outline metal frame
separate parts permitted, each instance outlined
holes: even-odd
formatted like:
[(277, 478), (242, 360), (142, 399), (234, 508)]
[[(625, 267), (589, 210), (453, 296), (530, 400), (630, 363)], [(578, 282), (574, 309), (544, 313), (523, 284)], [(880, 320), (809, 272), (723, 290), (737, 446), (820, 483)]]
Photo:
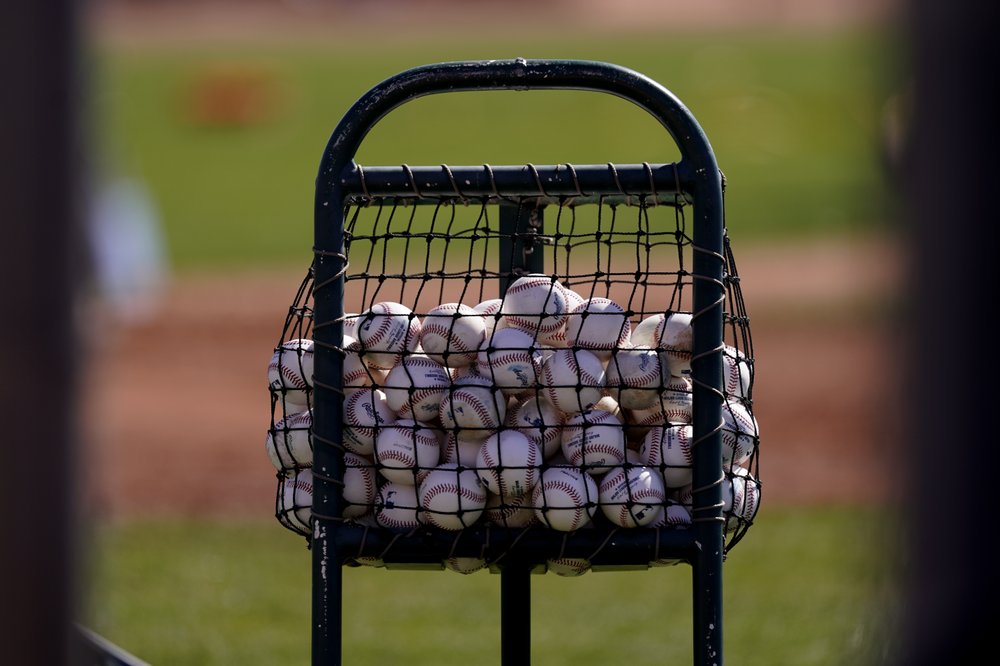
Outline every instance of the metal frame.
[[(721, 490), (722, 471), (721, 442), (724, 240), (722, 177), (707, 138), (691, 112), (666, 88), (637, 72), (612, 64), (588, 61), (517, 59), (440, 63), (410, 69), (381, 82), (358, 99), (335, 128), (322, 155), (315, 192), (315, 240), (314, 335), (315, 343), (313, 553), (313, 665), (342, 664), (342, 570), (347, 554), (382, 554), (390, 543), (385, 535), (336, 521), (342, 501), (335, 479), (342, 478), (343, 460), (337, 448), (324, 443), (341, 441), (342, 325), (346, 263), (344, 251), (344, 204), (376, 194), (404, 197), (431, 194), (443, 196), (496, 192), (500, 183), (505, 193), (537, 198), (537, 209), (526, 211), (540, 216), (544, 204), (555, 194), (585, 197), (603, 194), (626, 197), (633, 189), (684, 195), (693, 207), (693, 281), (694, 343), (692, 367), (694, 411), (693, 522), (690, 530), (649, 529), (617, 534), (611, 547), (599, 548), (606, 535), (592, 529), (566, 534), (536, 528), (513, 536), (486, 526), (468, 528), (456, 542), (454, 534), (438, 535), (430, 530), (394, 538), (386, 561), (415, 565), (439, 562), (450, 556), (504, 555), (501, 576), (502, 664), (530, 663), (530, 621), (524, 611), (530, 590), (529, 572), (533, 563), (552, 557), (585, 557), (600, 550), (593, 564), (623, 566), (644, 564), (658, 557), (678, 557), (693, 565), (694, 664), (722, 664), (722, 566), (724, 542)], [(617, 95), (645, 109), (670, 133), (682, 156), (675, 164), (519, 167), (381, 167), (360, 169), (353, 159), (368, 130), (396, 107), (421, 96), (455, 91), (537, 89), (586, 90)], [(531, 217), (517, 207), (502, 206), (501, 225), (513, 230)], [(539, 268), (527, 265), (505, 268)]]

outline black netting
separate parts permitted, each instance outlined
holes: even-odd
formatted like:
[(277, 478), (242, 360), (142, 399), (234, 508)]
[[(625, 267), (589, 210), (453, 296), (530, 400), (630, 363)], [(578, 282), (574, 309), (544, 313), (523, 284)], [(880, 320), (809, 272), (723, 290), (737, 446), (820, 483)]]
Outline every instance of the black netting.
[[(693, 254), (688, 202), (681, 196), (643, 193), (604, 197), (423, 196), (357, 196), (345, 207), (344, 380), (344, 514), (333, 518), (399, 534), (428, 529), (456, 532), (485, 523), (501, 529), (605, 530), (662, 529), (686, 529), (692, 523), (691, 450), (693, 446), (691, 360)], [(310, 270), (294, 298), (269, 371), (272, 415), (267, 451), (278, 472), (276, 517), (286, 527), (308, 537), (313, 443), (311, 430), (312, 274)], [(759, 506), (759, 433), (753, 409), (754, 362), (749, 323), (731, 246), (726, 238), (723, 442), (723, 490), (727, 552), (747, 533)], [(587, 559), (561, 558), (548, 561), (549, 570), (572, 576), (587, 570)], [(466, 573), (496, 562), (452, 556), (441, 565)], [(380, 558), (364, 557), (358, 563), (379, 565)], [(654, 559), (649, 565), (672, 564), (678, 560)]]

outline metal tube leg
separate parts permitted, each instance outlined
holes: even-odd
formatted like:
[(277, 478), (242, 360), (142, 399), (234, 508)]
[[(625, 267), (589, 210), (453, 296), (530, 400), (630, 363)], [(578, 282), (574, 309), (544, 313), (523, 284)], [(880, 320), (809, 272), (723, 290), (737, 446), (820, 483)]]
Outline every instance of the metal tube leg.
[(530, 662), (530, 649), (531, 645), (530, 630), (531, 625), (530, 570), (526, 567), (503, 568), (500, 574), (501, 596), (501, 666), (527, 666)]

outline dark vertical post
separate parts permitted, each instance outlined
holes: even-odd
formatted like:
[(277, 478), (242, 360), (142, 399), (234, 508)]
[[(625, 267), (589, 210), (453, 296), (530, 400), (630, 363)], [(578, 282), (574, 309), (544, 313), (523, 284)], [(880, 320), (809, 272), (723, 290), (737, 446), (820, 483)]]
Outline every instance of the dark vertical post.
[[(501, 296), (516, 277), (513, 272), (517, 270), (534, 273), (544, 273), (544, 255), (541, 244), (532, 240), (531, 236), (543, 233), (543, 208), (525, 205), (501, 204), (500, 209), (500, 250)], [(502, 567), (500, 574), (501, 596), (501, 665), (506, 666), (526, 666), (530, 664), (531, 644), (530, 632), (531, 626), (530, 567), (522, 564), (512, 564)]]
[[(995, 601), (1000, 592), (1000, 574), (996, 565), (1000, 538), (991, 521), (996, 503), (995, 471), (989, 463), (995, 454), (998, 361), (996, 331), (989, 314), (996, 306), (996, 267), (1000, 241), (994, 192), (1000, 170), (996, 157), (1000, 144), (996, 123), (1000, 107), (993, 88), (1000, 56), (996, 32), (1000, 5), (962, 0), (946, 4), (914, 0), (907, 3), (910, 82), (901, 92), (906, 143), (899, 183), (901, 222), (908, 253), (905, 280), (907, 301), (899, 337), (907, 343), (897, 395), (901, 412), (901, 446), (906, 446), (906, 493), (901, 504), (906, 510), (907, 537), (901, 559), (902, 641), (894, 663), (907, 666), (975, 663), (991, 652), (999, 616)], [(945, 352), (947, 358), (929, 382), (923, 375), (927, 359)]]
[(5, 474), (0, 487), (3, 533), (0, 550), (0, 585), (4, 599), (0, 620), (0, 662), (27, 666), (76, 663), (71, 624), (77, 594), (74, 560), (77, 424), (78, 355), (81, 349), (75, 318), (80, 271), (81, 223), (85, 209), (79, 179), (82, 101), (78, 6), (70, 0), (39, 3), (17, 2), (5, 4), (0, 21), (0, 78), (3, 82), (4, 100), (0, 107), (0, 145), (4, 151), (0, 179), (0, 219), (3, 223), (0, 253), (0, 309), (3, 319), (0, 334), (6, 380), (0, 389), (0, 402), (18, 414), (5, 423)]
[(724, 289), (722, 281), (724, 269), (722, 191), (721, 175), (717, 170), (696, 172), (692, 193), (694, 204), (693, 244), (695, 248), (693, 259), (694, 274), (700, 277), (693, 285), (694, 343), (692, 362), (695, 443), (693, 453), (693, 528), (698, 547), (692, 559), (694, 627), (694, 663), (699, 666), (723, 664), (722, 595), (722, 567), (724, 540), (720, 482), (722, 474), (721, 439), (722, 370), (723, 310)]

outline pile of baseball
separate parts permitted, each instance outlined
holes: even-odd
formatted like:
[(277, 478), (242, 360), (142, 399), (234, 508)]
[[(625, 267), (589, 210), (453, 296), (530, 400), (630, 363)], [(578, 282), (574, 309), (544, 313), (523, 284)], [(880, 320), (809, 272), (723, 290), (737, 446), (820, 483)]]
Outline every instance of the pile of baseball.
[[(666, 312), (632, 320), (621, 306), (606, 297), (585, 298), (547, 275), (526, 275), (512, 282), (504, 296), (472, 305), (446, 303), (419, 314), (400, 303), (384, 301), (344, 319), (343, 378), (344, 519), (404, 531), (427, 526), (456, 531), (481, 523), (520, 528), (535, 524), (564, 532), (604, 523), (625, 529), (690, 524), (692, 443), (690, 366), (692, 333), (691, 314)], [(284, 413), (267, 432), (266, 452), (281, 476), (277, 512), (284, 525), (308, 535), (310, 526), (312, 442), (312, 340), (295, 338), (276, 348), (269, 367), (269, 389)], [(739, 350), (727, 345), (723, 353), (726, 403), (723, 409), (724, 505), (728, 532), (754, 517), (761, 489), (747, 468), (759, 441), (758, 425), (746, 406), (751, 380), (749, 362)]]

